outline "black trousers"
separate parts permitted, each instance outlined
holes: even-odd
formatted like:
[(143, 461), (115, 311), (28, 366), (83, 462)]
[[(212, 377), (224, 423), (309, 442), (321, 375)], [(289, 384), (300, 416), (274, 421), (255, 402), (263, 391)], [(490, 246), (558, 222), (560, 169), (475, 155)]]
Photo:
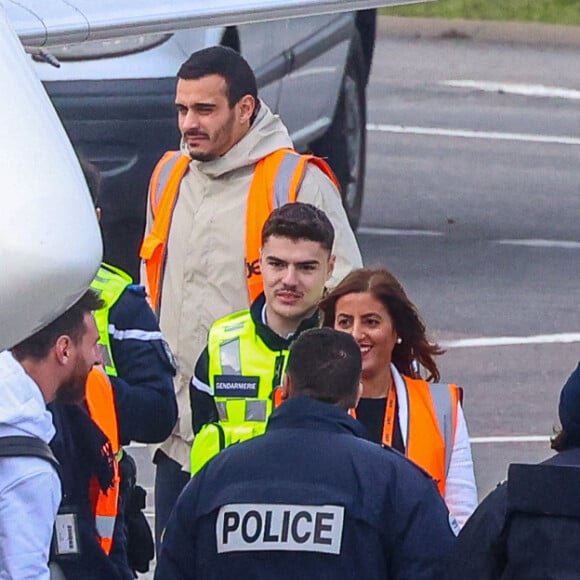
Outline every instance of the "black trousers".
[(158, 558), (161, 542), (161, 537), (167, 523), (172, 510), (181, 492), (190, 479), (190, 475), (181, 469), (181, 465), (172, 459), (161, 450), (157, 450), (154, 457), (154, 463), (156, 464), (155, 485), (155, 535), (156, 553)]

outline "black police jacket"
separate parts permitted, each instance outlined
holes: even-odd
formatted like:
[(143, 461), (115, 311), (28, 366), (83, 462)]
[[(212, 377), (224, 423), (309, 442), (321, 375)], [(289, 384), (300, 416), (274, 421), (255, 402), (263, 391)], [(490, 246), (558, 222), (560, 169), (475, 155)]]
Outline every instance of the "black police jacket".
[(112, 352), (117, 371), (117, 377), (110, 377), (114, 392), (118, 418), (120, 441), (124, 446), (132, 441), (146, 443), (156, 443), (164, 441), (171, 433), (177, 418), (177, 406), (172, 378), (175, 373), (172, 356), (166, 343), (161, 335), (156, 317), (147, 302), (144, 287), (129, 285), (109, 313), (109, 330)]
[(580, 569), (577, 553), (580, 533), (580, 447), (561, 452), (539, 465), (510, 466), (508, 481), (503, 483), (487, 496), (464, 526), (452, 551), (446, 578), (450, 580), (470, 579), (477, 580), (538, 580), (555, 579), (562, 580), (580, 578)]
[(406, 579), (423, 580), (439, 578), (439, 572), (454, 539), (447, 510), (431, 478), (397, 452), (385, 449), (364, 439), (364, 428), (339, 407), (306, 398), (286, 400), (272, 415), (265, 435), (228, 448), (215, 457), (191, 481), (180, 496), (166, 529), (155, 578), (163, 580), (250, 578)]

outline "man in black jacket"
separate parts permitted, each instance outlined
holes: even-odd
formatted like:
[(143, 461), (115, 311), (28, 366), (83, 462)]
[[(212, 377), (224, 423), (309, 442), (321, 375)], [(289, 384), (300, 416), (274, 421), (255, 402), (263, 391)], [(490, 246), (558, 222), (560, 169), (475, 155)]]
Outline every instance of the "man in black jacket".
[(507, 481), (503, 483), (485, 499), (464, 526), (453, 551), (448, 574), (449, 579), (463, 580), (467, 578), (475, 580), (509, 579), (542, 580), (549, 578), (580, 578), (578, 555), (580, 537), (580, 364), (563, 387), (560, 398), (559, 413), (562, 429), (552, 441), (552, 448), (559, 453), (538, 465), (514, 464), (510, 466)]
[(180, 496), (167, 526), (155, 578), (177, 580), (243, 578), (342, 578), (430, 580), (438, 578), (454, 539), (447, 511), (432, 479), (400, 454), (365, 440), (363, 427), (347, 413), (360, 397), (361, 350), (348, 334), (325, 328), (304, 331), (291, 347), (283, 388), (284, 403), (272, 413), (265, 435), (229, 447), (212, 459), (190, 482)]

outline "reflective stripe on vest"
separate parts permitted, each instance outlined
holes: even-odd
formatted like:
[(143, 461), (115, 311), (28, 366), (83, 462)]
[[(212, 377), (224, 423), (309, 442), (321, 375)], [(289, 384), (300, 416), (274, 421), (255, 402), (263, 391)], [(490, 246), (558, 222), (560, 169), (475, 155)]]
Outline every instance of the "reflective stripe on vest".
[(117, 372), (112, 353), (110, 336), (108, 331), (110, 310), (116, 303), (125, 290), (132, 282), (131, 277), (121, 270), (110, 265), (103, 263), (99, 269), (95, 278), (91, 284), (91, 288), (97, 292), (99, 296), (105, 303), (105, 307), (99, 310), (95, 311), (94, 316), (99, 334), (99, 344), (103, 358), (106, 373), (111, 376), (117, 376)]
[[(262, 227), (272, 210), (286, 203), (295, 201), (308, 163), (316, 165), (330, 178), (339, 190), (338, 182), (328, 164), (321, 159), (308, 155), (301, 155), (290, 149), (282, 149), (273, 152), (257, 163), (248, 194), (246, 205), (246, 213), (245, 258), (249, 304), (259, 295), (263, 288), (262, 276), (259, 270), (259, 257)], [(159, 312), (163, 274), (169, 231), (181, 180), (188, 168), (189, 158), (184, 156), (179, 151), (166, 153), (155, 168), (151, 180), (149, 192), (151, 210), (154, 220), (149, 235), (145, 237), (139, 254), (145, 262), (149, 295), (153, 309)]]
[(261, 234), (263, 226), (272, 211), (285, 204), (295, 202), (304, 176), (306, 167), (308, 163), (316, 165), (327, 175), (339, 190), (338, 182), (332, 171), (326, 162), (311, 155), (301, 155), (291, 149), (282, 149), (272, 153), (258, 162), (248, 195), (246, 207), (246, 228), (245, 255), (247, 286), (250, 305), (263, 290), (263, 281), (259, 265), (261, 242)]
[[(236, 433), (236, 440), (247, 439), (264, 432), (268, 418), (274, 407), (272, 394), (281, 381), (288, 357), (288, 350), (271, 351), (258, 336), (249, 309), (223, 318), (212, 325), (208, 337), (208, 367), (209, 383), (218, 410), (220, 430), (212, 429), (215, 436), (225, 434), (225, 446), (229, 445), (228, 435)], [(201, 430), (194, 440), (191, 456), (192, 473), (195, 474), (214, 455), (221, 449), (212, 438), (201, 436)], [(238, 396), (219, 396), (216, 392), (216, 387), (221, 379), (235, 384), (237, 377), (248, 379), (256, 385), (254, 396), (250, 397)]]
[(447, 476), (449, 469), (453, 448), (455, 428), (456, 424), (457, 402), (450, 389), (448, 384), (440, 383), (428, 383), (438, 423), (445, 445), (445, 475)]
[(453, 450), (457, 421), (457, 409), (460, 399), (460, 389), (455, 385), (437, 383), (431, 384), (424, 380), (414, 379), (404, 376), (406, 390), (408, 402), (408, 419), (407, 440), (405, 446), (406, 456), (424, 469), (436, 480), (440, 493), (444, 497), (447, 476)]
[(90, 416), (109, 440), (115, 457), (113, 465), (114, 472), (112, 486), (105, 492), (101, 490), (96, 477), (91, 478), (90, 485), (90, 495), (100, 546), (108, 555), (112, 547), (114, 530), (118, 509), (120, 478), (118, 462), (116, 458), (120, 450), (117, 417), (112, 387), (108, 378), (100, 368), (94, 367), (89, 374), (86, 387), (86, 401)]

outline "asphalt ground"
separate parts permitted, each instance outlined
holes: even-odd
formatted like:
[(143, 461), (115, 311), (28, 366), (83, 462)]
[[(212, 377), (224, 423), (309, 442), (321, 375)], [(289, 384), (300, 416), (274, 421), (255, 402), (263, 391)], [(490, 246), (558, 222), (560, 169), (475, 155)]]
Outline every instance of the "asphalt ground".
[(468, 39), (479, 42), (503, 42), (553, 46), (563, 46), (580, 47), (580, 27), (529, 22), (511, 22), (483, 21), (456, 19), (452, 20), (437, 18), (419, 18), (384, 16), (379, 16), (377, 31), (378, 35), (419, 38), (457, 38)]

